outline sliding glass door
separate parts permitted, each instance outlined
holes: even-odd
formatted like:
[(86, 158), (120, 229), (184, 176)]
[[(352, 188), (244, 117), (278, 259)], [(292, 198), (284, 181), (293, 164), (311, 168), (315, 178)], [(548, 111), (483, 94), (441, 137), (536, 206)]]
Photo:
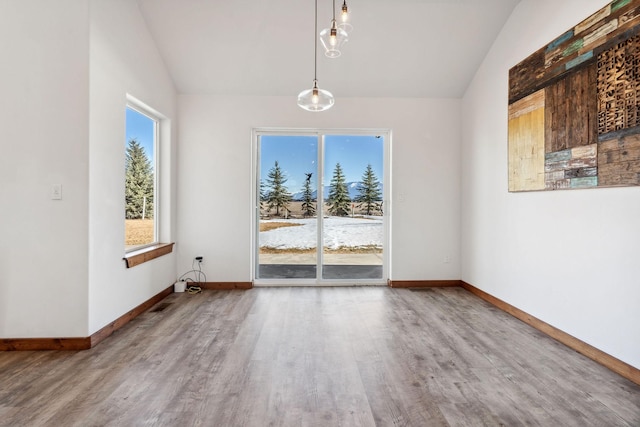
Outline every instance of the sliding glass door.
[(323, 198), (322, 243), (322, 278), (335, 280), (372, 279), (383, 279), (384, 230), (383, 201), (383, 149), (384, 139), (378, 135), (326, 135), (324, 139), (323, 177), (325, 193)]
[(258, 266), (256, 279), (317, 279), (317, 249), (318, 245), (317, 218), (317, 170), (319, 139), (317, 135), (259, 135), (259, 145), (258, 219), (257, 256)]
[(254, 280), (256, 284), (314, 285), (365, 284), (385, 284), (386, 273), (388, 216), (385, 212), (385, 164), (389, 132), (288, 132), (256, 131), (256, 161), (255, 269)]

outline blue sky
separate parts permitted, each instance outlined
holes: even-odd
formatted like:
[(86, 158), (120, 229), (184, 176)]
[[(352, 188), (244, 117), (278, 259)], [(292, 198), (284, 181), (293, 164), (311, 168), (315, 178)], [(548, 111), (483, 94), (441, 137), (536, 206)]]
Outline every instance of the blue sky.
[(144, 149), (148, 158), (153, 162), (154, 121), (148, 117), (130, 108), (126, 108), (126, 133), (125, 148), (127, 145), (129, 140), (135, 138), (141, 145)]
[[(316, 189), (318, 140), (317, 136), (283, 136), (263, 135), (261, 139), (260, 164), (261, 179), (265, 182), (269, 171), (277, 160), (287, 179), (285, 184), (291, 193), (299, 192), (303, 188), (306, 173), (313, 172), (312, 187)], [(346, 182), (355, 182), (360, 181), (367, 165), (370, 164), (379, 181), (383, 181), (383, 137), (356, 135), (325, 135), (325, 185), (329, 185), (336, 163), (340, 163), (346, 178)]]

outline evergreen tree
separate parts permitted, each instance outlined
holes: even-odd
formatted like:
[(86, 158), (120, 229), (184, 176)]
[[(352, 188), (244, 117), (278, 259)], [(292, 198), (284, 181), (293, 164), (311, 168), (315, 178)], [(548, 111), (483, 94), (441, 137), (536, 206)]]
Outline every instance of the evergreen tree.
[(264, 181), (260, 178), (259, 193), (259, 206), (261, 211), (264, 207), (264, 204), (267, 200), (267, 193), (265, 187)]
[(125, 200), (126, 207), (125, 214), (125, 219), (134, 219), (153, 218), (154, 214), (153, 210), (154, 202), (154, 174), (151, 162), (147, 156), (143, 148), (137, 140), (134, 138), (128, 141), (128, 145), (126, 150)]
[(314, 216), (316, 212), (316, 207), (315, 209), (313, 194), (312, 196), (311, 181), (312, 173), (306, 173), (306, 178), (305, 183), (303, 187), (303, 202), (301, 206), (304, 217), (309, 217)]
[(335, 167), (332, 179), (330, 183), (327, 201), (329, 205), (329, 212), (334, 215), (341, 216), (347, 216), (349, 213), (351, 200), (349, 196), (344, 174), (339, 163), (337, 163)]
[(259, 198), (260, 202), (263, 202), (267, 200), (267, 193), (265, 187), (264, 181), (261, 179), (260, 178), (259, 191)]
[(375, 211), (380, 209), (380, 204), (382, 197), (381, 198), (380, 184), (370, 164), (368, 164), (362, 178), (362, 180), (358, 188), (359, 194), (355, 197), (354, 201), (359, 203), (358, 207), (362, 208), (366, 211), (366, 215), (370, 215)]
[(284, 184), (287, 180), (287, 179), (282, 172), (277, 161), (275, 161), (274, 167), (269, 170), (267, 177), (267, 184), (268, 190), (266, 198), (268, 212), (275, 207), (276, 211), (276, 215), (280, 215), (280, 208), (288, 212), (288, 206), (291, 201), (291, 195)]

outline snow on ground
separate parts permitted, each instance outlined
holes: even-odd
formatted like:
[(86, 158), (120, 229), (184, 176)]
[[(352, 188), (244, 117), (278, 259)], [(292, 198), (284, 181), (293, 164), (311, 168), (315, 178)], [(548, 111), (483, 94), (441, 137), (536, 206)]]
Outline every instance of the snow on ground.
[[(324, 233), (323, 238), (325, 247), (333, 249), (340, 247), (359, 247), (373, 245), (381, 247), (383, 239), (383, 217), (373, 216), (371, 217), (328, 217), (323, 219)], [(268, 220), (262, 222), (287, 222), (301, 224), (301, 226), (283, 227), (268, 231), (259, 233), (260, 247), (268, 247), (280, 249), (297, 248), (303, 249), (316, 247), (317, 231), (317, 218), (308, 219)]]

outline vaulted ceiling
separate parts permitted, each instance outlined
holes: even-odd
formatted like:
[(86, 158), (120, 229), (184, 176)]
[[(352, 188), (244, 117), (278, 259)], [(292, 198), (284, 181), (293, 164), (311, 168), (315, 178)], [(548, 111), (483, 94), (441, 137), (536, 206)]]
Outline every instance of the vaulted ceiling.
[[(318, 49), (318, 78), (320, 87), (343, 97), (461, 97), (485, 55), (519, 0), (348, 0), (354, 28), (340, 58), (326, 59), (320, 45)], [(314, 0), (137, 0), (150, 31), (180, 93), (292, 96), (312, 85), (314, 67)], [(331, 19), (332, 0), (318, 0), (318, 30), (328, 27)], [(336, 0), (338, 12), (343, 0)]]

